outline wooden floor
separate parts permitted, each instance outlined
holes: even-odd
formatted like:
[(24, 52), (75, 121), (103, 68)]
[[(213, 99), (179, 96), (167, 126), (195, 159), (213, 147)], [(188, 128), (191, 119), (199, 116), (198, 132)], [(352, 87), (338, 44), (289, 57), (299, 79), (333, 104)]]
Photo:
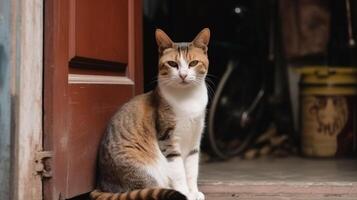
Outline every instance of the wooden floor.
[(357, 160), (347, 159), (310, 159), (295, 157), (288, 158), (272, 159), (267, 158), (250, 161), (237, 159), (226, 162), (207, 163), (201, 165), (199, 184), (202, 192), (205, 192), (207, 200), (284, 200), (288, 199), (307, 200), (316, 200), (320, 199), (333, 200), (357, 200)]

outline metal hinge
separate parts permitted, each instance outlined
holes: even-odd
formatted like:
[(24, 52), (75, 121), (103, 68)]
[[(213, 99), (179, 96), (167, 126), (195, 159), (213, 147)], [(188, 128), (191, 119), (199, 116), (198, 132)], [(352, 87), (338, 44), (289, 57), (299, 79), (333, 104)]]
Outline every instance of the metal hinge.
[(52, 172), (50, 166), (46, 164), (46, 160), (52, 158), (53, 153), (50, 151), (37, 151), (35, 157), (35, 167), (36, 173), (40, 175), (44, 178), (48, 178), (52, 177)]

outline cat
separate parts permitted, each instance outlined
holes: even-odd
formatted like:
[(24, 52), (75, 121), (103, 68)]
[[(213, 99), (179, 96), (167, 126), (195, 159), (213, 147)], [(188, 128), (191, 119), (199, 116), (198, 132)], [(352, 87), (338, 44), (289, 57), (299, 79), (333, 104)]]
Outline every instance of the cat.
[(98, 189), (93, 191), (90, 195), (92, 199), (104, 199), (133, 200), (146, 199), (159, 200), (163, 199), (178, 200), (204, 200), (204, 194), (198, 190), (197, 184), (200, 142), (204, 126), (206, 106), (208, 101), (208, 97), (205, 79), (208, 69), (209, 62), (207, 53), (210, 36), (210, 30), (205, 27), (195, 38), (192, 42), (182, 43), (174, 43), (164, 31), (157, 29), (155, 34), (159, 55), (158, 86), (152, 91), (135, 97), (127, 103), (123, 105), (110, 121), (105, 135), (100, 146), (98, 164)]

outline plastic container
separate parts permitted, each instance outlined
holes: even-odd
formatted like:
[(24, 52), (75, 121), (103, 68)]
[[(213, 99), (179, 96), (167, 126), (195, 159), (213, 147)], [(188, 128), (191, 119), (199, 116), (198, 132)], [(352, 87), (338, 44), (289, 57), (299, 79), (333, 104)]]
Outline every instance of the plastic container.
[(315, 157), (343, 157), (356, 155), (357, 149), (357, 108), (357, 68), (333, 67), (305, 67), (299, 70), (302, 75), (300, 82), (300, 101), (301, 141), (301, 149), (304, 155)]

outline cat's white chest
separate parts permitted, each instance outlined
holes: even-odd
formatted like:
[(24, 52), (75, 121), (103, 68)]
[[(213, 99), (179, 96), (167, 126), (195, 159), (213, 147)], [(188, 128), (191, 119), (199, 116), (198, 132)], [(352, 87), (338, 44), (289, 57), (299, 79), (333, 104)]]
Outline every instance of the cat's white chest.
[(173, 107), (176, 118), (176, 124), (175, 128), (174, 133), (179, 139), (181, 150), (182, 156), (185, 157), (189, 154), (189, 152), (196, 148), (199, 143), (200, 143), (202, 131), (204, 126), (204, 122), (206, 102), (201, 99), (195, 99), (195, 100), (184, 102), (179, 106)]
[(186, 157), (189, 153), (191, 151), (199, 146), (204, 125), (204, 115), (200, 115), (200, 116), (193, 118), (178, 118), (176, 122), (176, 127), (174, 133), (179, 139), (179, 143), (181, 148), (181, 152), (183, 157)]
[(182, 94), (178, 93), (170, 93), (170, 91), (164, 90), (162, 92), (163, 96), (171, 107), (175, 115), (176, 123), (174, 134), (179, 140), (181, 151), (183, 157), (187, 156), (189, 152), (198, 147), (199, 145), (204, 124), (205, 111), (208, 100), (207, 90), (205, 85), (203, 84), (194, 90)]
[(201, 115), (205, 112), (205, 110), (207, 102), (203, 96), (202, 99), (191, 99), (179, 102), (172, 103), (174, 104), (172, 107), (175, 114), (177, 118), (195, 118)]

